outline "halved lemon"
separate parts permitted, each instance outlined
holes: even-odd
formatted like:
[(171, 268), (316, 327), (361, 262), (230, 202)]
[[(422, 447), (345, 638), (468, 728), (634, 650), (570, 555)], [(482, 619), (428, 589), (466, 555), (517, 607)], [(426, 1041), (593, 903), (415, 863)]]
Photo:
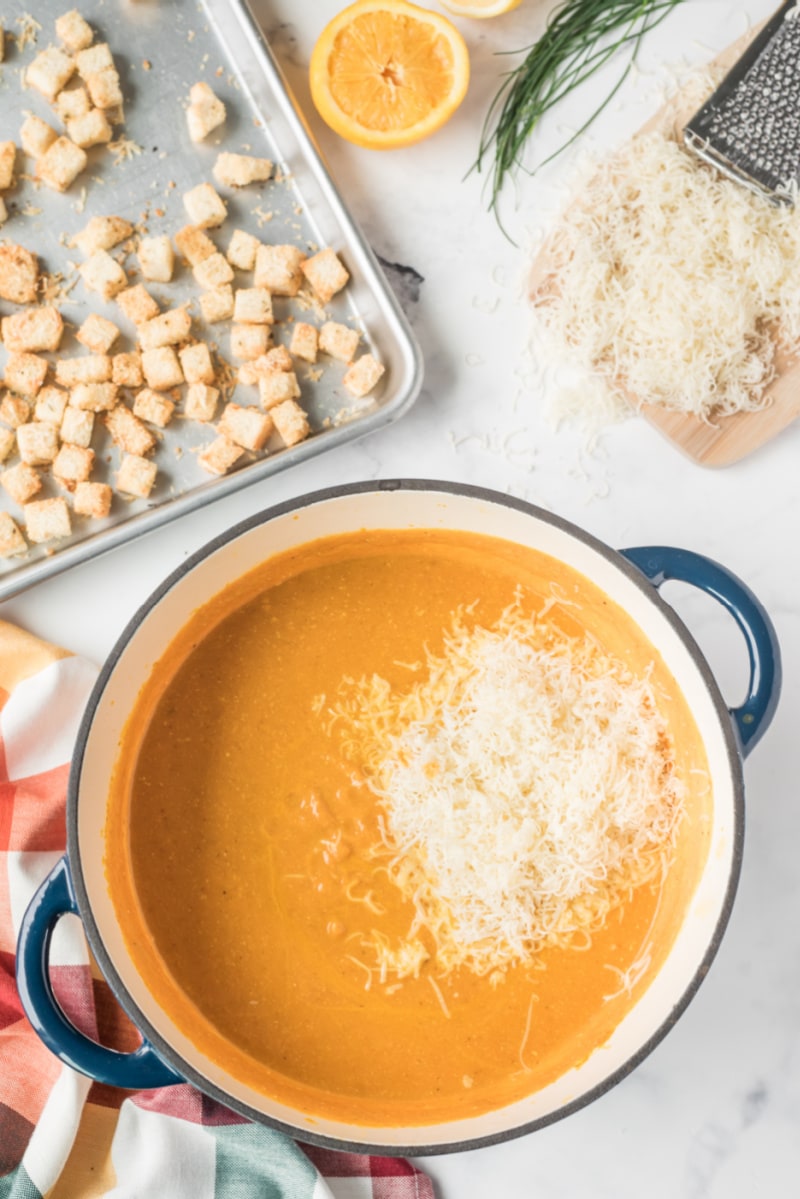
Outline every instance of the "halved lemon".
[(322, 32), (311, 55), (310, 80), (312, 99), (325, 122), (345, 139), (367, 148), (390, 149), (410, 145), (433, 133), (447, 121), (463, 99), (469, 80), (469, 56), (464, 40), (448, 18), (403, 0), (358, 0), (333, 19)]
[(511, 11), (519, 6), (522, 0), (440, 0), (446, 9), (455, 15), (476, 18), (488, 18), (504, 14)]

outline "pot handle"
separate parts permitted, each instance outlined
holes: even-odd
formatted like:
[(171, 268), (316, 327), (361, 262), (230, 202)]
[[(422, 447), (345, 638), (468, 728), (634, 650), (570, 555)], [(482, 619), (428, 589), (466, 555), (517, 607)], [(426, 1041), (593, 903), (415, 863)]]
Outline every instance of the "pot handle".
[(622, 555), (642, 572), (657, 589), (668, 580), (679, 580), (694, 586), (718, 600), (733, 617), (745, 639), (749, 656), (750, 672), (747, 696), (743, 704), (729, 711), (739, 735), (744, 756), (749, 753), (767, 729), (775, 713), (781, 689), (781, 660), (776, 631), (764, 607), (743, 581), (713, 560), (688, 550), (661, 546), (647, 546), (621, 550)]
[(47, 1047), (67, 1065), (101, 1083), (132, 1090), (147, 1089), (184, 1082), (156, 1053), (146, 1040), (133, 1052), (123, 1053), (101, 1046), (78, 1030), (67, 1018), (55, 998), (49, 976), (49, 952), (53, 932), (59, 919), (68, 912), (80, 915), (66, 856), (61, 858), (36, 892), (23, 918), (18, 940), (16, 969), (18, 993), (25, 1013), (34, 1029)]

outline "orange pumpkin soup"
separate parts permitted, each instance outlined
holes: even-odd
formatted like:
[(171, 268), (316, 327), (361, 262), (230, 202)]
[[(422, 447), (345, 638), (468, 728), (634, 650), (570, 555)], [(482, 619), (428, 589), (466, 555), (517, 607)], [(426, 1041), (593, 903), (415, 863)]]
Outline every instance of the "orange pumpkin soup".
[[(133, 959), (155, 997), (197, 1047), (244, 1082), (305, 1113), (369, 1125), (417, 1125), (473, 1115), (508, 1104), (548, 1084), (603, 1044), (655, 975), (670, 947), (707, 855), (711, 798), (703, 743), (678, 687), (655, 649), (622, 610), (586, 578), (548, 556), (493, 539), (450, 531), (374, 532), (326, 539), (274, 558), (232, 585), (189, 618), (138, 698), (117, 763), (107, 817), (107, 878)], [(618, 775), (595, 769), (608, 758)]]

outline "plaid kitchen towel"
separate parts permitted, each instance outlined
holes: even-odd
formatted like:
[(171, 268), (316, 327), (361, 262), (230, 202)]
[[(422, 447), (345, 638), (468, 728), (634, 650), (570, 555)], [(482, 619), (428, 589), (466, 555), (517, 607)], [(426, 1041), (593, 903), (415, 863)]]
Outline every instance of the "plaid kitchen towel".
[[(15, 986), (14, 958), (19, 923), (34, 891), (64, 851), (68, 765), (81, 714), (97, 673), (89, 663), (0, 621), (0, 1199), (214, 1199), (434, 1199), (433, 1183), (406, 1161), (341, 1153), (301, 1146), (279, 1132), (246, 1121), (186, 1084), (133, 1094), (96, 1084), (64, 1065), (45, 1048), (23, 1014)], [(59, 1002), (75, 1025), (104, 1044), (126, 1051), (139, 1041), (90, 960), (78, 919), (69, 914), (59, 922), (52, 941), (51, 978)]]

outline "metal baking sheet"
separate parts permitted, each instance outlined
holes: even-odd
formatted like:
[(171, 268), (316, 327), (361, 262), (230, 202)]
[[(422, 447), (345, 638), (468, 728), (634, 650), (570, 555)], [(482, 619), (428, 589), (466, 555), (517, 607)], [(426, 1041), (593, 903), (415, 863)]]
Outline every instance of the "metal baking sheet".
[[(276, 165), (276, 180), (232, 191), (219, 188), (229, 207), (223, 228), (209, 231), (223, 253), (234, 229), (244, 229), (267, 243), (296, 243), (309, 251), (331, 245), (341, 256), (352, 279), (328, 307), (330, 318), (351, 324), (362, 332), (361, 352), (371, 350), (387, 369), (373, 395), (356, 402), (341, 387), (344, 364), (321, 357), (317, 369), (297, 364), (302, 398), (313, 431), (311, 438), (288, 450), (274, 437), (264, 455), (254, 456), (222, 478), (209, 477), (196, 462), (196, 452), (216, 436), (213, 428), (177, 418), (162, 432), (153, 458), (160, 471), (149, 499), (132, 501), (115, 493), (110, 517), (99, 521), (74, 516), (70, 538), (31, 548), (25, 556), (0, 560), (0, 600), (256, 480), (372, 431), (399, 417), (413, 402), (421, 385), (422, 365), (418, 345), (370, 249), (352, 219), (294, 103), (279, 68), (248, 5), (241, 0), (87, 1), (77, 6), (95, 31), (95, 42), (108, 41), (121, 77), (125, 103), (125, 125), (114, 130), (115, 148), (89, 149), (89, 167), (63, 196), (35, 182), (33, 161), (17, 154), (17, 186), (3, 196), (11, 216), (0, 229), (0, 240), (20, 243), (37, 254), (52, 283), (67, 328), (59, 353), (68, 357), (86, 352), (73, 335), (90, 311), (110, 318), (124, 331), (110, 353), (134, 349), (133, 330), (112, 301), (106, 304), (85, 288), (76, 270), (83, 256), (67, 243), (95, 215), (120, 215), (151, 235), (174, 232), (189, 222), (181, 195), (201, 181), (213, 182), (212, 167), (220, 150), (271, 158)], [(6, 59), (0, 67), (0, 140), (18, 140), (25, 113), (34, 112), (62, 132), (56, 113), (42, 96), (23, 86), (23, 70), (40, 50), (57, 43), (53, 22), (68, 7), (62, 0), (6, 1), (1, 16), (6, 35)], [(216, 345), (227, 362), (230, 323), (205, 326), (199, 313), (199, 285), (177, 257), (174, 280), (168, 284), (144, 283), (165, 310), (191, 300), (195, 335)], [(191, 84), (205, 79), (227, 106), (227, 122), (198, 145), (189, 139), (185, 116)], [(276, 299), (275, 343), (289, 344), (292, 317), (319, 324), (324, 314), (295, 301)], [(113, 483), (120, 456), (98, 419), (92, 446), (97, 455), (92, 479)], [(45, 485), (35, 499), (67, 494), (44, 471)], [(22, 525), (21, 511), (0, 491), (0, 505)], [(135, 252), (124, 260), (132, 283), (139, 282)], [(254, 404), (256, 392), (240, 387), (236, 402)], [(251, 286), (252, 275), (237, 272), (234, 286)], [(2, 316), (16, 310), (14, 305), (1, 302)]]

